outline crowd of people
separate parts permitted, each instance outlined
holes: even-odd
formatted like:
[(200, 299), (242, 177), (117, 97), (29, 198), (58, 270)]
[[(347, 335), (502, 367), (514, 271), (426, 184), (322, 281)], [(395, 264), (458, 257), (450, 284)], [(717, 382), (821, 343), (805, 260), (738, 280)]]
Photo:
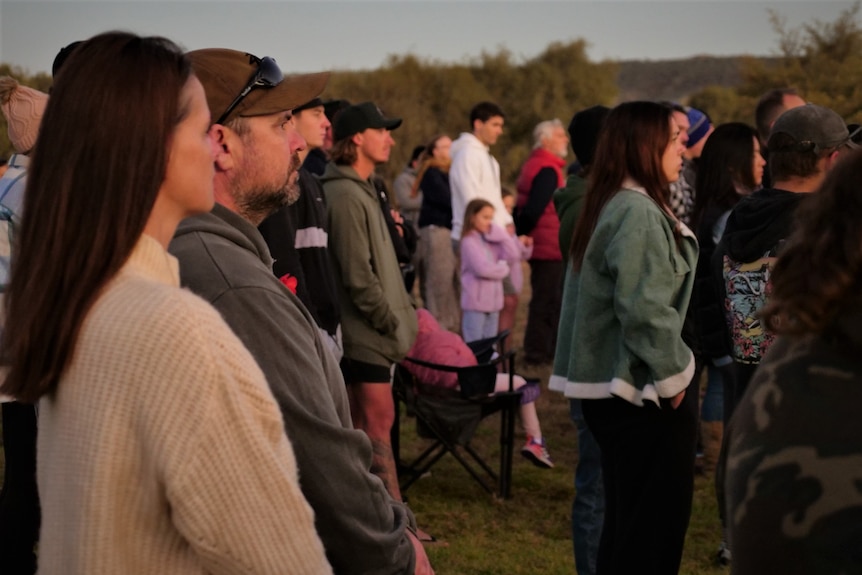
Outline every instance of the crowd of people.
[[(461, 367), (475, 361), (466, 344), (512, 330), (527, 267), (530, 285), (523, 362), (553, 369), (548, 386), (568, 398), (579, 449), (571, 516), (575, 568), (579, 575), (677, 574), (691, 512), (699, 442), (705, 471), (715, 473), (723, 535), (716, 558), (737, 573), (857, 572), (862, 567), (859, 490), (862, 462), (854, 415), (862, 343), (856, 325), (862, 274), (859, 128), (787, 88), (770, 91), (758, 102), (754, 127), (738, 122), (714, 125), (706, 112), (675, 103), (639, 101), (578, 110), (566, 128), (560, 119), (541, 121), (514, 187), (504, 183), (491, 150), (504, 130), (506, 113), (496, 102), (477, 102), (456, 140), (441, 132), (415, 148), (391, 187), (376, 173), (388, 160), (401, 122), (372, 103), (322, 98), (329, 73), (285, 75), (275, 59), (219, 47), (184, 53), (168, 39), (112, 31), (62, 48), (54, 62), (50, 96), (0, 77), (0, 103), (15, 151), (0, 179), (0, 276), (4, 297), (2, 412), (5, 474), (0, 503), (0, 566), (13, 573), (246, 573), (433, 574), (423, 543), (429, 540), (401, 495), (390, 435), (396, 413), (391, 386), (395, 366), (408, 356)], [(521, 453), (540, 468), (554, 468), (535, 407), (537, 387), (516, 376), (526, 440)], [(456, 377), (422, 374), (430, 385), (457, 387)]]

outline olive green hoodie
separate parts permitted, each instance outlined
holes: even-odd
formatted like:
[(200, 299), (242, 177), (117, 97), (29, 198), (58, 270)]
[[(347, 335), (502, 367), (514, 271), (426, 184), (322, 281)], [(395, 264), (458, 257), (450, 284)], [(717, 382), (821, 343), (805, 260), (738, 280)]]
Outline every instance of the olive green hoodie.
[(401, 272), (376, 192), (371, 180), (362, 180), (353, 168), (329, 163), (321, 179), (326, 199), (329, 229), (329, 251), (337, 281), (341, 305), (344, 354), (346, 358), (378, 365), (389, 365), (401, 360), (413, 344), (417, 333), (417, 325), (415, 311), (405, 288)]
[(556, 190), (553, 195), (553, 199), (560, 222), (558, 237), (565, 270), (568, 265), (568, 259), (575, 228), (584, 200), (587, 189), (587, 181), (577, 174), (570, 174), (567, 178), (565, 186)]

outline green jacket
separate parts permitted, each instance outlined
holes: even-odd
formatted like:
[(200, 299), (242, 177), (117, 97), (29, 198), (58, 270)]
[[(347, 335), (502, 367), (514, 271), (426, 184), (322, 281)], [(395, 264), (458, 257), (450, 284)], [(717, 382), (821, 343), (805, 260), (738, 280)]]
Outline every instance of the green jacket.
[(565, 186), (556, 190), (553, 195), (553, 199), (557, 215), (560, 221), (558, 236), (564, 267), (568, 266), (568, 259), (575, 228), (584, 200), (587, 190), (587, 181), (578, 175), (572, 174), (567, 177)]
[(622, 188), (605, 206), (588, 245), (580, 272), (574, 275), (570, 267), (566, 278), (554, 370), (550, 383), (551, 389), (564, 392), (567, 397), (598, 399), (617, 396), (639, 406), (647, 399), (658, 404), (658, 397), (672, 397), (687, 387), (694, 373), (694, 356), (680, 336), (692, 289), (698, 249), (694, 235), (685, 226), (678, 241), (673, 234), (677, 222), (642, 191)]
[(326, 199), (329, 229), (328, 245), (338, 286), (341, 305), (344, 354), (347, 358), (377, 365), (389, 365), (401, 360), (413, 344), (417, 333), (416, 314), (404, 285), (400, 269), (376, 191), (371, 181), (361, 179), (353, 168), (329, 163), (321, 179)]

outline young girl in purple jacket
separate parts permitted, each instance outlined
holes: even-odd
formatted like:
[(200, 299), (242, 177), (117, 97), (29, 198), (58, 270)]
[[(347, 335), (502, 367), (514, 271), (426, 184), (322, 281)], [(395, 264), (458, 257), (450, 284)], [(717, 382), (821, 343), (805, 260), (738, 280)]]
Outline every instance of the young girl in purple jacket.
[(517, 240), (504, 229), (492, 223), (495, 209), (488, 201), (474, 198), (466, 207), (460, 245), (461, 255), (461, 279), (462, 335), (465, 343), (497, 335), (500, 310), (504, 307), (503, 279), (509, 275), (511, 266), (518, 265), (521, 259), (521, 250)]

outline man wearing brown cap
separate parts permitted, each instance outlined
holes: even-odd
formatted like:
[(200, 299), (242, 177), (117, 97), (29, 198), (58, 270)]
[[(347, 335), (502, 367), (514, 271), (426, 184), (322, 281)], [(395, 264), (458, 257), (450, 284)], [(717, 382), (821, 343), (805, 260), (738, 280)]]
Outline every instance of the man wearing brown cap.
[(330, 232), (329, 247), (340, 291), (344, 352), (341, 367), (346, 381), (354, 425), (368, 434), (374, 450), (372, 469), (384, 482), (394, 499), (401, 499), (390, 437), (395, 411), (390, 385), (393, 365), (404, 357), (414, 342), (417, 332), (416, 314), (404, 286), (400, 268), (372, 178), (376, 166), (387, 161), (394, 142), (389, 132), (400, 126), (401, 119), (385, 117), (373, 103), (366, 102), (346, 107), (335, 118), (333, 129), (334, 144), (330, 152), (332, 160), (321, 178), (326, 198)]
[(274, 60), (231, 50), (209, 49), (189, 53), (196, 74), (205, 88), (213, 120), (211, 135), (217, 146), (214, 185), (216, 204), (211, 213), (184, 220), (169, 249), (180, 261), (182, 283), (216, 307), (262, 368), (282, 411), (285, 428), (294, 448), (303, 493), (315, 511), (315, 524), (335, 573), (430, 573), (424, 550), (410, 531), (414, 518), (402, 504), (391, 499), (380, 481), (368, 471), (372, 450), (364, 433), (351, 429), (349, 409), (339, 368), (320, 337), (313, 318), (297, 298), (273, 275), (271, 255), (256, 226), (279, 207), (296, 199), (299, 152), (306, 146), (291, 120), (291, 110), (318, 96), (326, 84), (328, 73), (284, 77)]

